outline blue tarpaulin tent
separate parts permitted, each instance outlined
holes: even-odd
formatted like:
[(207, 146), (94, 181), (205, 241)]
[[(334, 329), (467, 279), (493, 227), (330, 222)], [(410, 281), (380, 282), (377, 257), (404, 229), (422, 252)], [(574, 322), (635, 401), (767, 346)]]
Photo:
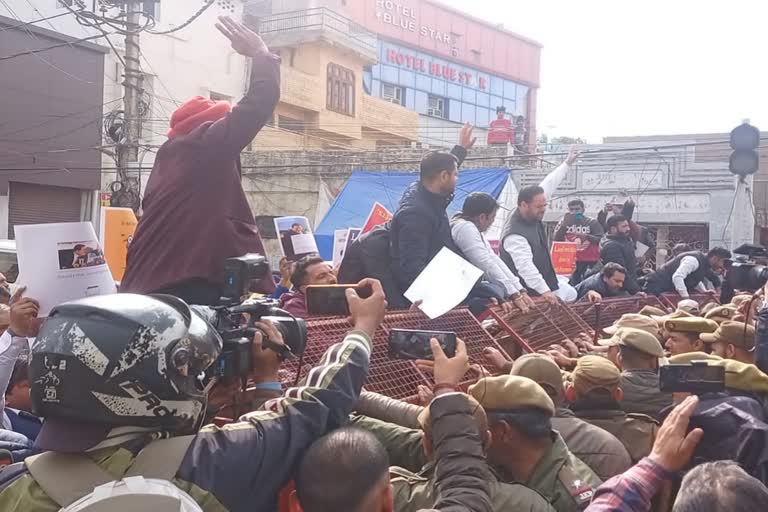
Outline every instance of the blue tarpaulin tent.
[[(418, 179), (418, 174), (404, 171), (354, 171), (322, 220), (315, 230), (315, 235), (320, 255), (328, 261), (332, 260), (334, 230), (362, 227), (375, 202), (379, 202), (394, 213), (405, 190), (409, 185)], [(460, 209), (466, 196), (472, 192), (485, 192), (498, 199), (508, 179), (509, 170), (502, 167), (460, 170), (455, 198), (447, 210), (449, 217)]]

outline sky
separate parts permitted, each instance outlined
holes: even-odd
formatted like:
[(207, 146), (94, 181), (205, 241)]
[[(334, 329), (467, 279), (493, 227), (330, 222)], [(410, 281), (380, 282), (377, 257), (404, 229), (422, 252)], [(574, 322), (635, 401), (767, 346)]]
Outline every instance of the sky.
[(541, 80), (538, 102), (538, 132), (554, 136), (582, 137), (591, 142), (600, 142), (603, 136), (653, 135), (692, 133), (726, 133), (746, 118), (763, 130), (768, 130), (768, 2), (759, 0), (648, 0), (630, 2), (626, 0), (440, 0), (446, 4), (483, 19), (501, 23), (508, 29), (542, 43)]

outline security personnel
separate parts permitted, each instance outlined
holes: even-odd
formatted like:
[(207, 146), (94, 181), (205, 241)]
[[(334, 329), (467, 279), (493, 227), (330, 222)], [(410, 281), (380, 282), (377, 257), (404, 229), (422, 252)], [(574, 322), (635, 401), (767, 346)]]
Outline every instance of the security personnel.
[[(622, 409), (627, 412), (645, 414), (658, 419), (661, 411), (672, 404), (672, 394), (660, 392), (659, 381), (659, 359), (664, 357), (664, 352), (658, 338), (647, 331), (631, 328), (622, 328), (609, 340), (604, 344), (612, 344), (611, 348), (615, 348), (619, 351), (618, 360), (621, 376), (620, 386), (623, 393), (623, 398), (620, 403)], [(652, 319), (647, 320), (656, 325)]]
[(726, 321), (733, 320), (737, 313), (738, 313), (738, 309), (736, 307), (729, 305), (722, 306), (718, 306), (714, 308), (707, 312), (704, 316), (707, 319), (714, 321), (719, 324), (721, 324)]
[(605, 358), (597, 356), (583, 356), (579, 361), (571, 376), (572, 382), (566, 391), (566, 398), (572, 403), (571, 407), (576, 416), (613, 434), (623, 443), (635, 463), (650, 454), (659, 424), (652, 418), (643, 414), (627, 413), (621, 409), (620, 403), (623, 397), (623, 393), (620, 387), (621, 378), (618, 368)]
[(627, 450), (617, 438), (608, 432), (577, 418), (571, 410), (564, 407), (565, 391), (561, 371), (552, 358), (544, 354), (532, 353), (518, 358), (513, 364), (510, 374), (531, 379), (540, 385), (551, 398), (556, 408), (555, 415), (552, 419), (552, 426), (562, 437), (571, 453), (586, 464), (604, 481), (624, 472), (633, 465)]
[(612, 362), (618, 366), (618, 357), (619, 351), (618, 344), (613, 337), (621, 328), (633, 328), (642, 330), (660, 339), (660, 329), (658, 323), (651, 318), (638, 314), (624, 314), (612, 325), (603, 329), (603, 332), (612, 338), (598, 341), (598, 345), (608, 347), (607, 358)]
[(754, 364), (755, 330), (753, 326), (740, 322), (726, 321), (721, 324), (714, 333), (708, 334), (703, 334), (699, 337), (710, 349), (711, 353), (723, 358), (735, 360), (748, 364)]
[(547, 498), (558, 512), (584, 511), (589, 504), (596, 488), (601, 482), (599, 478), (590, 468), (571, 453), (558, 433), (552, 430), (551, 420), (555, 412), (554, 404), (544, 389), (531, 379), (508, 375), (483, 378), (469, 388), (469, 394), (478, 400), (487, 412), (492, 439), (492, 445), (488, 452), (489, 463), (496, 469), (502, 481), (518, 481), (537, 491)]
[(667, 314), (664, 310), (653, 306), (645, 305), (639, 312), (639, 314), (645, 316), (649, 317), (658, 316), (663, 316)]
[(709, 334), (714, 332), (718, 329), (718, 324), (712, 320), (693, 316), (687, 317), (673, 318), (665, 320), (663, 324), (663, 329), (666, 337), (665, 346), (672, 356), (689, 352), (706, 352), (706, 348), (704, 343), (700, 338), (702, 334)]
[[(360, 415), (352, 416), (351, 426), (367, 430), (375, 435), (385, 447), (389, 456), (395, 508), (399, 512), (414, 512), (424, 509), (432, 509), (437, 499), (435, 484), (435, 465), (432, 460), (433, 452), (428, 408), (419, 407), (373, 393), (365, 392), (358, 403), (358, 412), (364, 412), (374, 417)], [(504, 483), (496, 480), (491, 487), (491, 496), (494, 511), (521, 510), (536, 512), (555, 512), (548, 501), (538, 493), (518, 483)], [(490, 440), (486, 413), (473, 397), (469, 397), (477, 424), (487, 451)], [(397, 424), (398, 421), (418, 428), (412, 428)]]

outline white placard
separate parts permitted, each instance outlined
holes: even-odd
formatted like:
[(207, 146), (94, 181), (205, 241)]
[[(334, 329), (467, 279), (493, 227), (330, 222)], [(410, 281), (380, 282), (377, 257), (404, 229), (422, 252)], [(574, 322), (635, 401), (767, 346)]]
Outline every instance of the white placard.
[(343, 229), (339, 230), (335, 230), (334, 233), (333, 258), (333, 264), (334, 268), (338, 267), (341, 263), (343, 258), (346, 246), (348, 231), (347, 229)]
[(431, 319), (441, 316), (459, 304), (465, 299), (483, 273), (483, 272), (447, 248), (443, 248), (432, 260), (416, 279), (405, 293), (405, 297), (413, 303), (421, 301), (419, 308)]
[(19, 269), (18, 285), (27, 287), (25, 295), (34, 298), (40, 302), (40, 316), (47, 316), (52, 308), (61, 303), (91, 296), (116, 293), (116, 286), (91, 222), (57, 223), (33, 225), (23, 225), (15, 227)]
[(636, 242), (636, 247), (635, 256), (638, 258), (645, 256), (648, 251), (650, 248), (649, 246), (644, 244), (641, 242)]

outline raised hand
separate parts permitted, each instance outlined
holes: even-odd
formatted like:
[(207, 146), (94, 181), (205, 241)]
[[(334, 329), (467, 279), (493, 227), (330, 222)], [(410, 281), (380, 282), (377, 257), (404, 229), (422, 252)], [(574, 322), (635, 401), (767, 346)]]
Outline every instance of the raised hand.
[(459, 145), (463, 147), (467, 150), (471, 149), (477, 141), (477, 137), (473, 137), (473, 131), (474, 127), (469, 123), (465, 123), (462, 127), (460, 131), (459, 138)]
[(269, 49), (262, 39), (257, 33), (238, 22), (227, 16), (220, 16), (216, 28), (226, 37), (231, 41), (232, 48), (240, 54), (249, 57), (255, 57), (269, 54)]

